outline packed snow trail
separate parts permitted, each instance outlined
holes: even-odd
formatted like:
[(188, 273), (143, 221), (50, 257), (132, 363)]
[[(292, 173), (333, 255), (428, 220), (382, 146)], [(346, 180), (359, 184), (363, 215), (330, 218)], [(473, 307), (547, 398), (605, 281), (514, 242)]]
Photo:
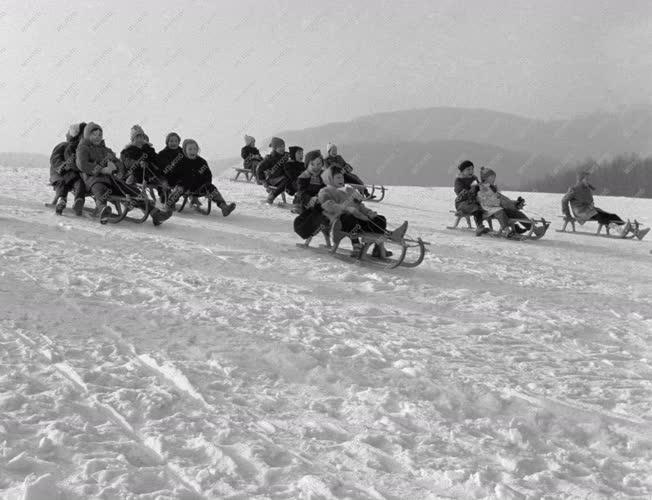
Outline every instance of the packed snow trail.
[[(39, 498), (40, 491), (59, 492), (62, 498), (577, 498), (645, 498), (652, 495), (652, 273), (649, 243), (591, 238), (549, 232), (542, 241), (519, 243), (446, 230), (453, 190), (441, 188), (391, 188), (385, 201), (373, 207), (394, 223), (410, 220), (410, 232), (434, 243), (420, 268), (383, 272), (298, 249), (290, 211), (259, 203), (265, 194), (259, 186), (222, 180), (218, 185), (239, 207), (229, 218), (180, 213), (159, 227), (127, 223), (107, 227), (85, 218), (57, 217), (42, 205), (52, 196), (48, 186), (34, 186), (35, 171), (2, 167), (12, 189), (0, 199), (0, 498)], [(627, 217), (651, 213), (652, 200), (604, 198), (600, 204)], [(528, 194), (528, 208), (558, 223), (559, 195)]]

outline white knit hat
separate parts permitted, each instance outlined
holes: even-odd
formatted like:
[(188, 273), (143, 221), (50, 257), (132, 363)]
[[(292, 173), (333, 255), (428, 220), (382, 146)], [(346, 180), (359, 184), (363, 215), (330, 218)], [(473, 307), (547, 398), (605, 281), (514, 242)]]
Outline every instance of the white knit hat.
[(247, 146), (251, 145), (255, 142), (255, 138), (251, 136), (245, 134), (244, 137), (245, 145)]
[(68, 135), (72, 138), (74, 138), (78, 136), (80, 129), (80, 124), (78, 123), (73, 123), (75, 124), (71, 124), (68, 131)]
[(130, 134), (130, 138), (132, 142), (133, 142), (136, 137), (136, 136), (141, 135), (145, 136), (146, 135), (143, 129), (140, 125), (134, 125), (131, 129)]
[(326, 155), (328, 156), (330, 153), (331, 149), (336, 148), (337, 148), (337, 145), (331, 142), (330, 141), (327, 145), (326, 150)]

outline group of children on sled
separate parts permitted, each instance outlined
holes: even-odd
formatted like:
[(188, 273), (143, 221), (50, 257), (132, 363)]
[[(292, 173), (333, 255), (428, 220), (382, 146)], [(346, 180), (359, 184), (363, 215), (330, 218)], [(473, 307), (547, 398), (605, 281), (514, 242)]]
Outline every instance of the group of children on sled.
[[(284, 140), (274, 136), (270, 143), (271, 153), (263, 159), (255, 145), (255, 138), (245, 135), (245, 146), (241, 151), (244, 167), (252, 170), (261, 184), (265, 185), (268, 191), (267, 202), (272, 203), (283, 192), (294, 196), (294, 212), (301, 214), (294, 223), (297, 233), (307, 238), (322, 230), (329, 246), (331, 229), (335, 240), (340, 240), (343, 234), (349, 236), (353, 245), (352, 256), (359, 257), (363, 247), (358, 237), (362, 233), (382, 234), (394, 241), (401, 241), (407, 230), (407, 221), (393, 231), (388, 231), (386, 219), (364, 205), (363, 200), (370, 197), (364, 186), (364, 182), (353, 173), (353, 169), (338, 153), (336, 145), (328, 143), (326, 157), (317, 149), (304, 154), (302, 147), (292, 145), (286, 153)], [(392, 256), (380, 240), (372, 249), (372, 257), (385, 258)], [(308, 229), (302, 231), (297, 225), (305, 220)]]
[[(482, 166), (479, 179), (474, 173), (474, 164), (466, 159), (458, 165), (459, 173), (455, 179), (454, 190), (456, 195), (455, 206), (457, 215), (473, 217), (476, 225), (476, 235), (480, 236), (491, 231), (484, 224), (485, 220), (496, 220), (500, 224), (499, 235), (515, 239), (520, 234), (530, 230), (529, 218), (522, 210), (526, 202), (520, 195), (515, 201), (500, 193), (496, 185), (496, 174), (494, 170)], [(624, 238), (631, 235), (642, 239), (651, 228), (641, 229), (615, 214), (607, 212), (595, 206), (592, 192), (595, 188), (589, 183), (590, 170), (583, 169), (578, 172), (577, 183), (571, 187), (562, 200), (562, 212), (567, 220), (577, 221), (581, 224), (590, 221), (595, 221), (615, 231), (617, 236)], [(538, 226), (533, 229), (535, 237), (546, 231), (546, 226)]]
[[(267, 202), (272, 204), (279, 195), (286, 193), (294, 198), (294, 212), (300, 212), (303, 206), (302, 199), (307, 194), (300, 189), (311, 176), (305, 175), (309, 162), (304, 157), (304, 149), (299, 146), (291, 146), (287, 152), (284, 139), (273, 137), (269, 145), (271, 152), (263, 158), (255, 144), (255, 137), (244, 135), (245, 145), (241, 150), (241, 156), (243, 160), (243, 167), (253, 173), (258, 183), (263, 185), (268, 193)], [(353, 168), (338, 152), (337, 146), (330, 142), (326, 148), (326, 157), (321, 157), (324, 167), (337, 166), (342, 170), (346, 184), (353, 185), (363, 194), (366, 199), (372, 198), (363, 180), (353, 173)]]
[(68, 195), (72, 192), (74, 197), (73, 210), (78, 215), (82, 214), (86, 196), (93, 196), (100, 223), (106, 223), (113, 212), (109, 204), (112, 197), (131, 198), (135, 199), (141, 194), (144, 183), (156, 188), (158, 198), (151, 213), (154, 224), (158, 225), (171, 216), (175, 205), (181, 196), (191, 196), (191, 203), (199, 204), (198, 196), (207, 196), (220, 207), (224, 216), (228, 216), (235, 208), (235, 203), (227, 203), (212, 182), (212, 174), (205, 159), (201, 157), (198, 143), (192, 139), (185, 139), (182, 143), (180, 136), (174, 132), (169, 133), (165, 140), (166, 147), (157, 153), (149, 141), (149, 137), (139, 125), (134, 125), (130, 132), (130, 142), (122, 149), (119, 159), (105, 143), (102, 126), (92, 122), (71, 125), (66, 135), (66, 140), (55, 147), (50, 157), (50, 181), (55, 190), (55, 212), (60, 216), (67, 205)]
[[(531, 223), (527, 222), (528, 218), (522, 211), (526, 201), (521, 197), (512, 200), (500, 192), (496, 185), (496, 172), (489, 168), (481, 167), (480, 180), (474, 173), (474, 165), (471, 161), (465, 160), (458, 165), (459, 173), (455, 180), (454, 188), (456, 196), (455, 207), (458, 214), (465, 216), (473, 216), (475, 223), (477, 237), (491, 231), (484, 225), (484, 221), (494, 219), (500, 224), (499, 235), (511, 238), (531, 230)], [(546, 231), (545, 225), (533, 228), (536, 238)]]

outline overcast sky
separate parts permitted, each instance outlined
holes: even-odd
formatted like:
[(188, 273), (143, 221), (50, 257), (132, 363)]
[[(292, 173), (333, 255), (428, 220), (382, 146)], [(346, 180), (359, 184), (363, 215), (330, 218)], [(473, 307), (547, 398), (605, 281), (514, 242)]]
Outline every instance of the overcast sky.
[(650, 102), (652, 81), (652, 1), (587, 0), (541, 1), (510, 0), (328, 1), (319, 0), (259, 1), (80, 1), (60, 2), (0, 0), (0, 151), (49, 152), (72, 122), (93, 120), (103, 124), (108, 145), (119, 151), (128, 140), (131, 124), (140, 123), (158, 149), (168, 131), (197, 139), (208, 158), (238, 156), (245, 131), (260, 139), (282, 129), (296, 129), (383, 111), (436, 106), (479, 107), (545, 119), (571, 116), (583, 112)]

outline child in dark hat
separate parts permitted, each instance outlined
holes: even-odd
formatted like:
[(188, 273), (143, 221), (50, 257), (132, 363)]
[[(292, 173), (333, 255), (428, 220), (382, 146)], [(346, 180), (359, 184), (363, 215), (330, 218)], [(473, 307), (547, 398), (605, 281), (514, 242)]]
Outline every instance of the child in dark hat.
[(324, 161), (320, 150), (313, 150), (306, 153), (304, 163), (304, 170), (297, 179), (297, 192), (293, 202), (294, 206), (293, 211), (299, 213), (310, 206), (315, 204), (319, 192), (325, 185), (321, 176), (324, 166)]
[(276, 198), (286, 190), (290, 195), (294, 195), (297, 191), (296, 184), (297, 179), (304, 169), (303, 158), (303, 149), (298, 146), (293, 146), (289, 148), (289, 158), (287, 162), (277, 162), (269, 171), (267, 178), (268, 190), (269, 194), (267, 200), (268, 203), (272, 204)]
[(465, 160), (458, 165), (459, 173), (455, 180), (454, 189), (456, 196), (455, 203), (455, 207), (458, 214), (463, 215), (473, 216), (476, 226), (476, 235), (479, 236), (489, 231), (483, 224), (483, 212), (482, 208), (477, 200), (477, 195), (479, 188), (479, 180), (474, 174), (474, 165), (470, 160)]
[(267, 184), (267, 180), (270, 176), (270, 171), (274, 168), (282, 165), (290, 160), (290, 156), (285, 150), (285, 143), (283, 139), (276, 137), (272, 137), (270, 144), (272, 151), (258, 165), (256, 169), (256, 177), (259, 184)]
[(227, 203), (217, 188), (212, 182), (212, 173), (205, 159), (199, 156), (199, 144), (193, 139), (185, 139), (182, 144), (182, 149), (184, 157), (175, 168), (175, 175), (169, 178), (175, 179), (175, 184), (171, 185), (172, 189), (167, 201), (167, 204), (170, 209), (184, 193), (205, 193), (221, 210), (224, 217), (228, 216), (236, 207), (236, 203)]

